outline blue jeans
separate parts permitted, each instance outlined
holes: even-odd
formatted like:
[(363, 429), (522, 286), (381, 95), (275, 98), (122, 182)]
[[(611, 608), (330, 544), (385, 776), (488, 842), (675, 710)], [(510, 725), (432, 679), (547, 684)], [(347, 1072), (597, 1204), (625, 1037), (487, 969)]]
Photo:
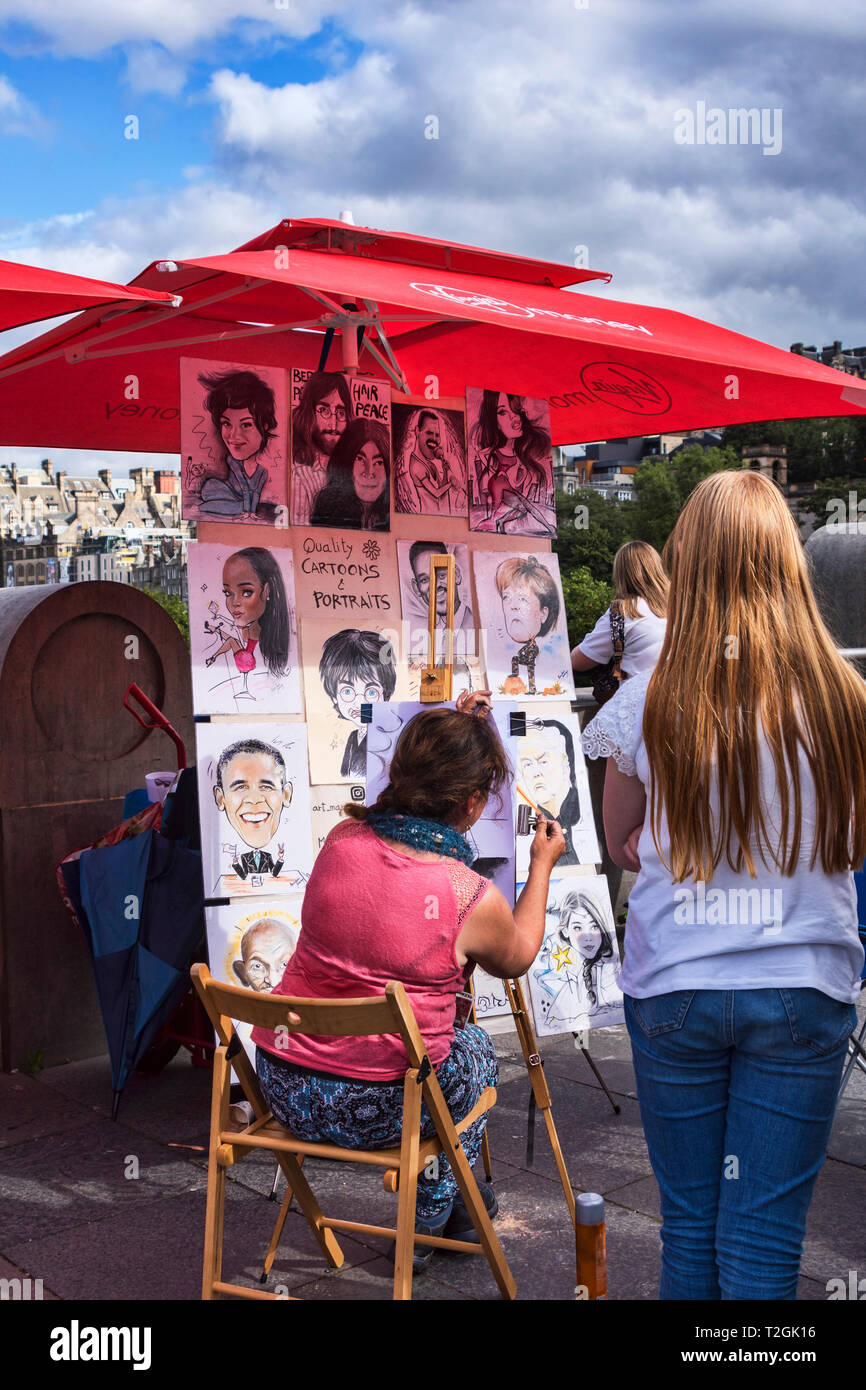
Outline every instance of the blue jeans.
[(631, 1039), (639, 1104), (652, 1166), (660, 1189), (663, 1245), (660, 1300), (795, 1300), (806, 1217), (816, 1177), (824, 1161), (849, 1034), (857, 1017), (854, 1008), (811, 988), (716, 991), (680, 990), (644, 999), (624, 997), (625, 1017)]

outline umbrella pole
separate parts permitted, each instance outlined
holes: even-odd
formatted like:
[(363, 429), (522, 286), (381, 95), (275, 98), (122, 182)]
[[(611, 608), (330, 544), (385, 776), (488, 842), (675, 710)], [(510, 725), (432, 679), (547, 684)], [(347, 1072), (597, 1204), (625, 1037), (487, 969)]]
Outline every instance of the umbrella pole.
[(111, 1118), (112, 1121), (116, 1121), (118, 1114), (120, 1101), (122, 1093), (119, 1089), (113, 1092), (113, 1100)]

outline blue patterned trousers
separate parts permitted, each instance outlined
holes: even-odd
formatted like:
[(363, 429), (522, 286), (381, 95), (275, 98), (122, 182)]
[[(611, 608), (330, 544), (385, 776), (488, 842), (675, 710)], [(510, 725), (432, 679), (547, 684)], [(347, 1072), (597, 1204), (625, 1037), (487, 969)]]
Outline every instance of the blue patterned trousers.
[[(328, 1142), (346, 1148), (383, 1148), (400, 1144), (404, 1082), (378, 1083), (328, 1077), (298, 1068), (273, 1053), (257, 1048), (256, 1059), (259, 1082), (275, 1118), (296, 1137), (312, 1142)], [(457, 1122), (471, 1110), (484, 1090), (498, 1082), (498, 1067), (493, 1040), (482, 1028), (472, 1024), (456, 1031), (449, 1055), (435, 1070), (452, 1118)], [(415, 1216), (427, 1222), (447, 1214), (459, 1187), (444, 1154), (439, 1153), (437, 1162), (419, 1176)], [(486, 1113), (463, 1133), (462, 1143), (471, 1166), (477, 1161), (487, 1117)], [(436, 1131), (426, 1105), (421, 1110), (421, 1136), (429, 1139)]]

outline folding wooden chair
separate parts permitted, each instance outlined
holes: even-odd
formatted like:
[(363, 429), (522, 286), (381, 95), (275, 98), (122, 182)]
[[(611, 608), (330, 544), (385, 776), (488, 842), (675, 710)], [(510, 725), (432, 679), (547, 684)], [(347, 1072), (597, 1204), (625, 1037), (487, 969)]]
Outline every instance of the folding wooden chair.
[[(190, 974), (220, 1041), (214, 1056), (202, 1297), (207, 1301), (225, 1293), (253, 1299), (279, 1298), (279, 1294), (224, 1282), (221, 1276), (226, 1169), (255, 1149), (273, 1151), (289, 1183), (266, 1255), (262, 1282), (270, 1271), (293, 1195), (330, 1266), (340, 1268), (345, 1258), (333, 1232), (339, 1230), (395, 1238), (394, 1299), (411, 1299), (413, 1250), (415, 1242), (469, 1254), (485, 1254), (503, 1298), (515, 1297), (515, 1284), (458, 1135), (496, 1103), (496, 1090), (487, 1087), (469, 1115), (454, 1125), (402, 984), (389, 982), (384, 996), (342, 1000), (301, 999), (256, 992), (216, 982), (204, 964), (195, 964)], [(401, 1145), (390, 1149), (361, 1150), (299, 1140), (273, 1119), (260, 1089), (257, 1076), (235, 1030), (232, 1019), (273, 1030), (331, 1036), (400, 1035), (407, 1053)], [(324, 1216), (300, 1167), (306, 1155), (382, 1167), (385, 1191), (398, 1192), (397, 1228), (387, 1228)], [(418, 1175), (440, 1150), (446, 1154), (481, 1244), (415, 1234), (415, 1207)], [(239, 1131), (229, 1128), (229, 1098), (232, 1068), (254, 1112), (254, 1122)], [(425, 1101), (437, 1134), (427, 1141), (420, 1138), (421, 1103)]]

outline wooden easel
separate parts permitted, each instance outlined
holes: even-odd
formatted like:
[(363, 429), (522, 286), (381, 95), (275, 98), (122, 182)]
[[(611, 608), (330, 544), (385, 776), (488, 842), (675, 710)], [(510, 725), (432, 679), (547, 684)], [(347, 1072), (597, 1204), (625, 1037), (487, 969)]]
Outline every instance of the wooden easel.
[[(428, 665), (422, 670), (419, 699), (423, 703), (439, 703), (451, 701), (453, 688), (454, 625), (456, 580), (454, 555), (432, 553), (430, 559), (430, 572), (428, 596), (428, 630), (429, 638)], [(438, 573), (444, 569), (446, 577), (445, 647), (442, 666), (437, 664), (436, 641), (436, 630)]]
[[(527, 1008), (520, 980), (503, 980), (532, 1089), (532, 1096), (535, 1106), (543, 1114), (550, 1142), (572, 1223), (576, 1226), (576, 1209), (574, 1196), (552, 1113), (552, 1103), (534, 1030)], [(481, 1153), (487, 1182), (492, 1181), (490, 1149), (486, 1127), (482, 1141)], [(530, 1124), (534, 1123), (534, 1115), (530, 1114)]]

